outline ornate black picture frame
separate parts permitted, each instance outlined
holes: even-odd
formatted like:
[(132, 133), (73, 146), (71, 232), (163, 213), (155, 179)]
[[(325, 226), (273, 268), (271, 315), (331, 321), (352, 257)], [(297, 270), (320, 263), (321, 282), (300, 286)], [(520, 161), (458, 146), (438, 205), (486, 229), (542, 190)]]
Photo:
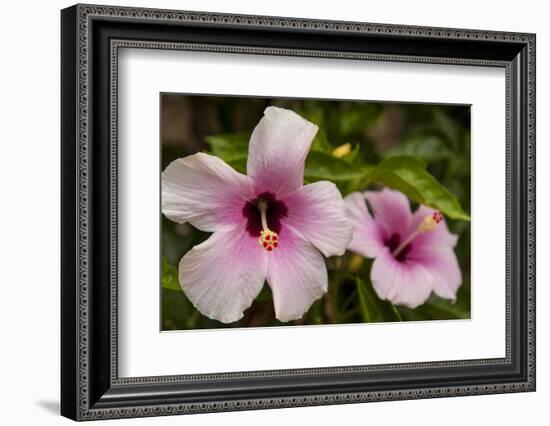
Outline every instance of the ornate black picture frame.
[[(239, 410), (514, 392), (535, 390), (535, 35), (515, 33), (342, 22), (84, 5), (76, 5), (61, 12), (62, 84), (62, 270), (61, 303), (62, 337), (61, 414), (75, 420), (147, 416)], [(172, 49), (365, 60), (502, 67), (506, 73), (506, 350), (505, 358), (420, 363), (375, 365), (176, 376), (119, 378), (117, 363), (117, 84), (117, 55), (120, 47)]]

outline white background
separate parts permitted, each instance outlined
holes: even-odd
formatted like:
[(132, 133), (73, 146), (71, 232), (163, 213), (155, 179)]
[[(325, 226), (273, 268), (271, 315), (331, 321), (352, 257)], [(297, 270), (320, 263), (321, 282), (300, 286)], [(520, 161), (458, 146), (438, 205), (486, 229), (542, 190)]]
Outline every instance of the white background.
[[(230, 55), (214, 53), (124, 49), (119, 56), (119, 186), (121, 196), (119, 214), (119, 373), (122, 377), (208, 373), (227, 371), (260, 370), (464, 359), (505, 357), (505, 190), (505, 74), (503, 69), (494, 68), (420, 64), (380, 63), (310, 58)], [(359, 99), (472, 104), (472, 272), (472, 305), (471, 320), (381, 324), (370, 324), (191, 331), (159, 333), (160, 304), (158, 286), (142, 284), (157, 282), (159, 273), (157, 261), (160, 241), (158, 222), (159, 208), (159, 151), (158, 147), (159, 117), (158, 94), (165, 91), (293, 97), (323, 97), (335, 99)], [(221, 358), (212, 348), (231, 345), (232, 349)], [(486, 173), (485, 164), (491, 164), (491, 173)], [(481, 255), (488, 252), (492, 255), (481, 259)]]
[[(0, 227), (1, 254), (0, 283), (0, 320), (2, 335), (0, 371), (1, 416), (3, 424), (69, 424), (68, 420), (57, 417), (59, 386), (59, 65), (59, 9), (71, 4), (64, 1), (35, 2), (3, 3), (1, 32), (2, 54), (0, 89), (1, 120), (0, 125), (0, 180), (2, 200)], [(536, 393), (321, 407), (164, 418), (109, 421), (101, 424), (174, 424), (201, 425), (234, 424), (246, 425), (314, 422), (329, 425), (345, 422), (380, 424), (465, 425), (490, 420), (492, 424), (507, 425), (522, 424), (530, 420), (535, 424), (547, 424), (550, 384), (549, 351), (550, 315), (546, 307), (550, 300), (547, 285), (550, 271), (548, 238), (550, 229), (544, 219), (550, 217), (550, 202), (545, 190), (550, 185), (550, 170), (544, 164), (550, 153), (547, 143), (550, 127), (546, 118), (550, 113), (548, 79), (550, 75), (550, 30), (543, 1), (464, 1), (444, 4), (440, 1), (414, 1), (359, 2), (355, 0), (340, 0), (336, 2), (301, 2), (282, 0), (267, 3), (239, 0), (150, 1), (113, 2), (105, 0), (104, 3), (229, 12), (409, 24), (537, 32), (538, 178), (538, 227), (537, 231), (538, 287), (537, 293), (538, 389)]]

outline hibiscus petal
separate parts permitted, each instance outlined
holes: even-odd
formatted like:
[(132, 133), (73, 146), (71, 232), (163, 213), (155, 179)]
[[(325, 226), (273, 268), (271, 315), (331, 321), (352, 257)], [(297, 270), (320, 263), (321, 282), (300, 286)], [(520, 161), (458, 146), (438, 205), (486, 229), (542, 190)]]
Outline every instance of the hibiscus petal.
[(258, 244), (258, 240), (249, 236), (244, 230), (240, 232), (215, 232), (204, 242), (194, 247), (182, 258), (179, 264), (179, 281), (182, 288), (187, 297), (202, 314), (210, 318), (226, 323), (237, 321), (243, 316), (243, 311), (250, 307), (262, 288), (265, 281), (267, 270), (266, 252)]
[[(415, 237), (413, 245), (415, 249), (427, 247), (427, 248), (434, 247), (450, 248), (455, 247), (458, 239), (458, 237), (450, 232), (444, 219), (438, 224), (436, 228), (431, 231), (423, 233)], [(413, 215), (409, 230), (409, 234), (415, 231), (426, 216), (432, 216), (435, 210), (426, 206), (421, 205)]]
[(253, 131), (250, 141), (247, 168), (248, 175), (251, 179), (257, 192), (269, 191), (280, 196), (303, 186), (304, 163), (314, 137), (318, 129), (316, 125), (304, 119), (292, 111), (271, 106), (264, 111), (264, 116)]
[(283, 200), (289, 207), (287, 216), (282, 222), (288, 224), (327, 257), (337, 255), (343, 255), (352, 235), (351, 225), (346, 214), (345, 204), (339, 191), (333, 183), (326, 181), (322, 181), (307, 185), (295, 191)]
[(301, 318), (311, 305), (327, 291), (328, 283), (327, 269), (322, 254), (308, 242), (299, 237), (297, 233), (286, 225), (284, 233), (281, 237), (279, 247), (268, 254), (268, 262), (267, 281), (271, 288), (273, 296), (276, 318), (284, 322)]
[(409, 201), (405, 195), (398, 191), (392, 190), (386, 188), (381, 191), (368, 191), (364, 193), (374, 215), (375, 220), (383, 225), (386, 230), (388, 235), (392, 235), (394, 233), (398, 233), (403, 241), (409, 228), (412, 218)]
[(429, 271), (422, 265), (416, 262), (406, 261), (401, 263), (395, 259), (387, 248), (378, 255), (373, 263), (371, 271), (371, 281), (374, 289), (380, 299), (391, 301), (394, 304), (406, 306), (410, 308), (414, 308), (424, 303), (429, 297), (432, 290), (433, 282), (433, 278)]
[(411, 252), (410, 259), (420, 264), (425, 268), (430, 271), (433, 277), (433, 287), (434, 291), (439, 297), (455, 301), (457, 292), (462, 282), (462, 276), (460, 267), (456, 256), (452, 248), (428, 248), (420, 249), (416, 248)]
[(351, 222), (353, 229), (353, 237), (348, 247), (349, 250), (366, 257), (372, 258), (376, 257), (381, 250), (385, 247), (384, 242), (388, 237), (384, 228), (380, 223), (373, 219), (367, 208), (365, 197), (361, 192), (355, 192), (350, 194), (345, 198), (345, 202), (347, 209), (348, 217)]
[(188, 222), (199, 229), (208, 232), (228, 230), (245, 221), (242, 211), (245, 202), (254, 197), (247, 177), (237, 172), (219, 158), (202, 152), (173, 161), (162, 173), (162, 212), (170, 219), (179, 223)]

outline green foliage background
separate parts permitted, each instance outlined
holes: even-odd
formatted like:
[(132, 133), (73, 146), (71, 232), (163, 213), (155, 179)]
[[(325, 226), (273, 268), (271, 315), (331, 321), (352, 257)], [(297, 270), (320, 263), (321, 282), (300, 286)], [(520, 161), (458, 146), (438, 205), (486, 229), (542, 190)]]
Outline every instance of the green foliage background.
[[(320, 127), (306, 162), (305, 181), (331, 180), (337, 185), (344, 196), (354, 191), (385, 186), (400, 190), (408, 196), (414, 209), (421, 203), (440, 209), (444, 213), (451, 231), (459, 236), (456, 252), (462, 272), (463, 281), (455, 304), (434, 295), (423, 305), (413, 310), (379, 300), (370, 283), (369, 274), (372, 261), (351, 253), (327, 259), (329, 274), (329, 290), (300, 320), (282, 324), (275, 319), (271, 293), (267, 283), (242, 320), (231, 324), (223, 324), (200, 314), (185, 296), (178, 283), (177, 264), (186, 252), (210, 236), (187, 224), (179, 225), (162, 216), (162, 330), (312, 324), (458, 319), (470, 317), (470, 149), (470, 107), (463, 106), (312, 100), (170, 95), (162, 95), (162, 169), (177, 158), (202, 151), (217, 155), (240, 172), (245, 172), (249, 136), (263, 114), (265, 107), (275, 105), (291, 109)], [(348, 143), (350, 152), (340, 157), (335, 156), (334, 149)]]

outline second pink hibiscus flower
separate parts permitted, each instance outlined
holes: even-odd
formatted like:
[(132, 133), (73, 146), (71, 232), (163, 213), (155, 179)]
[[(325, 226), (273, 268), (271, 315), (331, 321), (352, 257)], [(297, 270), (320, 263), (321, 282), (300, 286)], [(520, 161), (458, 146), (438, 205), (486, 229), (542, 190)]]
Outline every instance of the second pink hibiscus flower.
[[(395, 304), (414, 308), (424, 303), (432, 292), (443, 298), (455, 300), (457, 291), (462, 282), (461, 271), (454, 250), (458, 238), (450, 233), (442, 216), (439, 212), (425, 206), (420, 206), (413, 215), (407, 196), (395, 190), (385, 189), (381, 191), (354, 192), (346, 197), (347, 210), (354, 229), (353, 238), (347, 249), (363, 256), (375, 259), (370, 274), (372, 285), (378, 296)], [(367, 202), (373, 214), (368, 211)]]

